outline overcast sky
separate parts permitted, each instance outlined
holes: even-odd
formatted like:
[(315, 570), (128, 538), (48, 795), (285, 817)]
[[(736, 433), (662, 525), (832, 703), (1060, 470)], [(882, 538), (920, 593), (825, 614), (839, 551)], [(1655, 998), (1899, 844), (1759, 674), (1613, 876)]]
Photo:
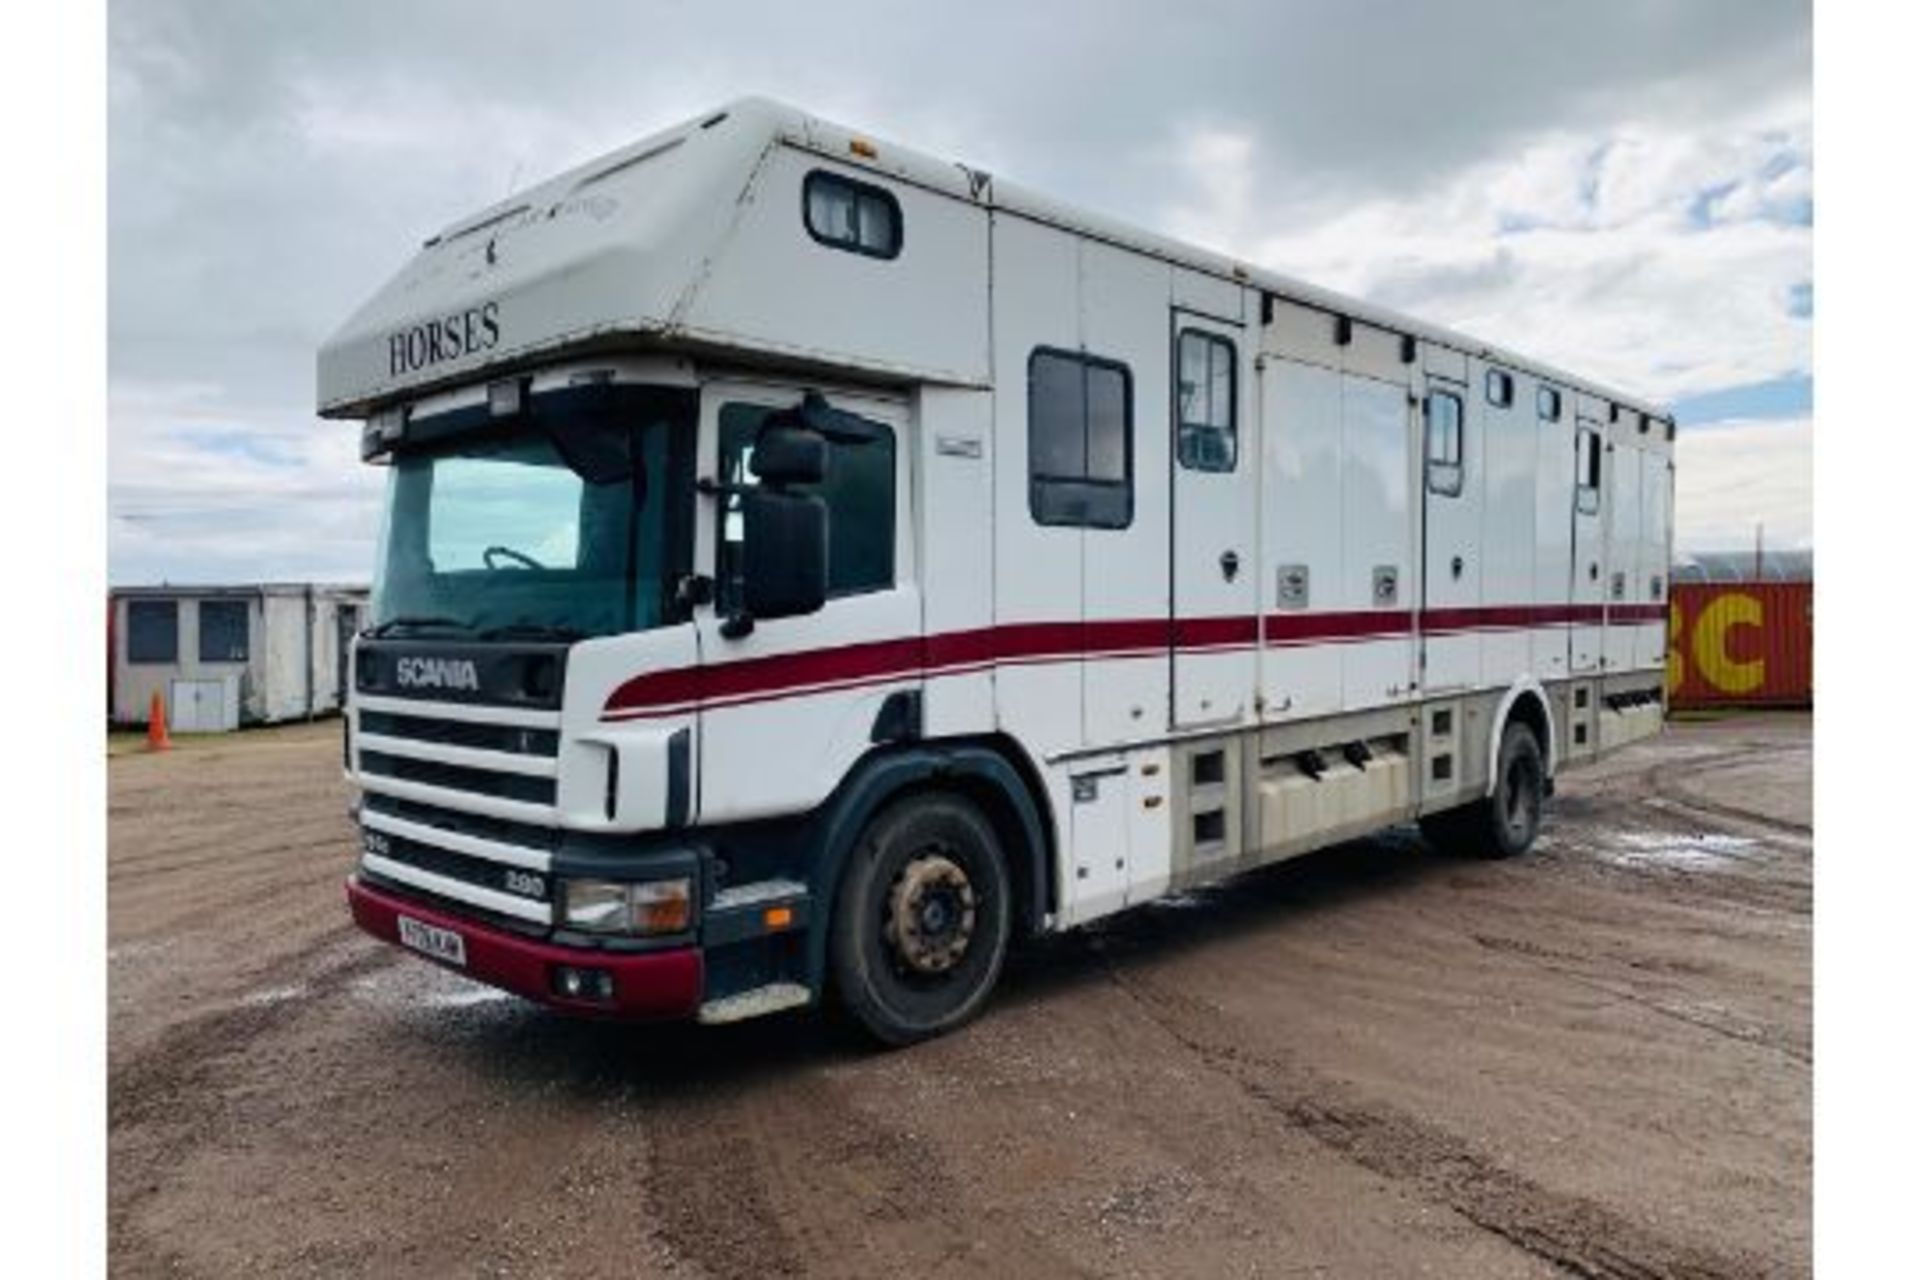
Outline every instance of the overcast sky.
[(1681, 418), (1679, 536), (1682, 547), (1748, 546), (1761, 519), (1771, 545), (1811, 545), (1812, 152), (1809, 6), (1772, 0), (1506, 0), (1148, 5), (1001, 4), (425, 3), (113, 0), (109, 41), (110, 571), (113, 582), (367, 576), (382, 474), (358, 464), (354, 427), (313, 416), (315, 348), (432, 230), (540, 178), (736, 96), (761, 93), (922, 149), (981, 166), (1062, 199), (1421, 315), (1673, 403)]

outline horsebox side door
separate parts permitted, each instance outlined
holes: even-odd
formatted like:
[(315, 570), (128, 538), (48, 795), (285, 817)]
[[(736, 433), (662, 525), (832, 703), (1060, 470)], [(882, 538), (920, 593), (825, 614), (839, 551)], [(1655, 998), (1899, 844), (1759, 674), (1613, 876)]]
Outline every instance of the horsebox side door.
[(1241, 325), (1176, 309), (1172, 312), (1172, 458), (1173, 523), (1170, 597), (1173, 656), (1173, 720), (1175, 728), (1230, 727), (1251, 718), (1256, 691), (1259, 626), (1256, 510), (1258, 454), (1251, 425), (1247, 342)]

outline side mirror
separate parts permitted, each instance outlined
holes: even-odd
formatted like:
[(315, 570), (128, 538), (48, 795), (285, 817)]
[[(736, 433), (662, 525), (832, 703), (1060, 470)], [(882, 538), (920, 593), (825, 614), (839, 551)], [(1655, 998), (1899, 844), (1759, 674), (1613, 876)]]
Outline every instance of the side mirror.
[(731, 639), (749, 633), (753, 619), (798, 616), (819, 611), (827, 598), (828, 510), (820, 497), (755, 487), (739, 493), (743, 530), (741, 549), (741, 612), (728, 619), (723, 630)]
[(827, 441), (820, 432), (800, 424), (784, 422), (775, 417), (757, 433), (749, 467), (754, 476), (764, 484), (775, 487), (817, 485), (824, 481), (827, 467)]

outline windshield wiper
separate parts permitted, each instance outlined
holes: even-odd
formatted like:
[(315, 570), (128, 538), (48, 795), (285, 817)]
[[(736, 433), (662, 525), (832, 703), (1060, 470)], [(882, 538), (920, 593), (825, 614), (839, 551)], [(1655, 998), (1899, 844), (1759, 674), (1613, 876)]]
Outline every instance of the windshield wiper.
[(588, 633), (579, 629), (567, 626), (535, 623), (512, 623), (484, 629), (477, 633), (477, 638), (484, 640), (511, 639), (547, 639), (571, 642), (586, 638)]
[(470, 629), (470, 624), (459, 619), (443, 616), (418, 615), (414, 616), (399, 616), (378, 624), (363, 633), (370, 638), (381, 638), (393, 634), (400, 629), (433, 628), (454, 628), (462, 630)]

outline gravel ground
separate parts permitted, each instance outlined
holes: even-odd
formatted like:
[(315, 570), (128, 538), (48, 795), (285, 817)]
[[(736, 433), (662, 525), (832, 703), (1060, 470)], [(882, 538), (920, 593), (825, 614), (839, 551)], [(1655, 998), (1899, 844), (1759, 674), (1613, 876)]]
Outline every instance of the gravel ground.
[(987, 1014), (960, 1034), (899, 1053), (871, 1053), (807, 1015), (720, 1030), (571, 1023), (370, 942), (349, 927), (339, 886), (353, 856), (335, 724), (256, 732), (110, 761), (110, 1250), (120, 1275), (716, 1276), (763, 1275), (1777, 1276), (1811, 1271), (1811, 731), (1803, 715), (1690, 723), (1563, 779), (1537, 853), (1508, 864), (1448, 861), (1401, 833), (1315, 855), (1048, 942), (1016, 960)]

